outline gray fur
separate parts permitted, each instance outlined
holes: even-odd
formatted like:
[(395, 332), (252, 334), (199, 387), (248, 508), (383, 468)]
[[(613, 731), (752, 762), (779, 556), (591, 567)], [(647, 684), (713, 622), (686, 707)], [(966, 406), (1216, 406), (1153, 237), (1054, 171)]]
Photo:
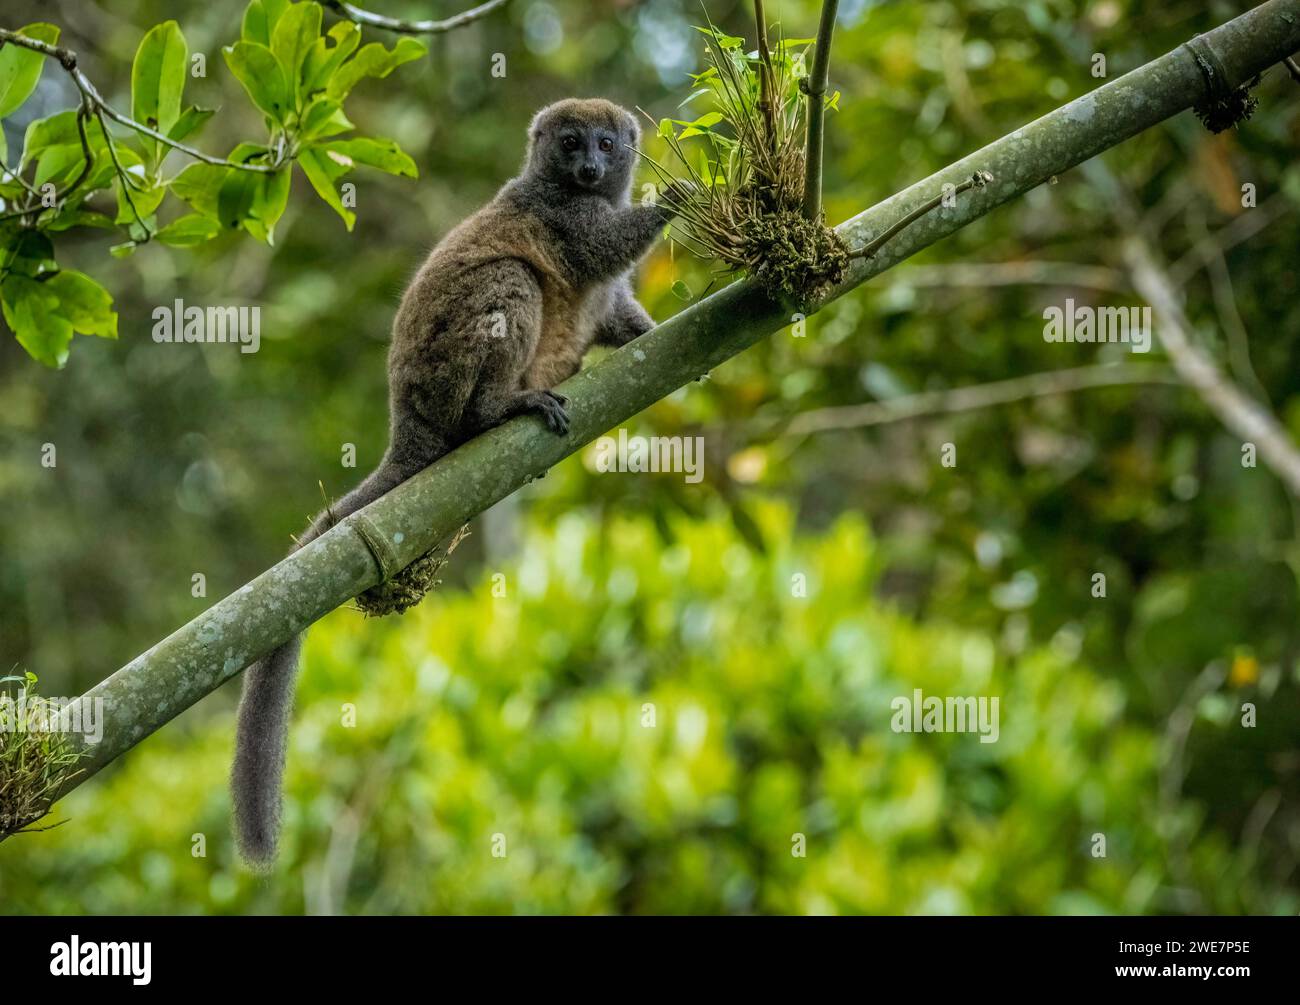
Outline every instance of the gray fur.
[[(630, 205), (639, 129), (631, 114), (608, 101), (568, 99), (544, 108), (531, 122), (525, 167), (492, 201), (453, 230), (432, 251), (406, 290), (395, 318), (389, 358), (390, 440), (381, 464), (362, 483), (315, 520), (299, 542), (300, 547), (481, 431), (521, 414), (536, 413), (557, 435), (568, 433), (567, 400), (550, 389), (577, 371), (590, 344), (622, 345), (651, 328), (654, 322), (633, 297), (630, 272), (670, 217), (665, 209)], [(268, 867), (276, 853), (287, 736), (302, 636), (295, 637), (245, 671), (231, 781), (237, 839), (242, 856), (255, 866)]]

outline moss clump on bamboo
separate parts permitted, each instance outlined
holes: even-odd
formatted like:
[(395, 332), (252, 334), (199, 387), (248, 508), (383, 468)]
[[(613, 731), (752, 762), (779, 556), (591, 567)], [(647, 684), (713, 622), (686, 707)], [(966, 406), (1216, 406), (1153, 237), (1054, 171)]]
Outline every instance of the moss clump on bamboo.
[(393, 614), (401, 614), (419, 603), (425, 595), (441, 583), (438, 575), (459, 543), (468, 533), (468, 526), (463, 526), (445, 545), (432, 550), (390, 578), (358, 595), (354, 604), (366, 617), (377, 617)]
[(54, 800), (67, 782), (80, 773), (76, 767), (81, 755), (70, 746), (64, 733), (52, 728), (51, 718), (56, 714), (47, 706), (36, 715), (31, 715), (29, 710), (42, 704), (35, 694), (36, 676), (30, 672), (21, 677), (11, 676), (0, 678), (0, 684), (17, 683), (22, 685), (16, 696), (0, 693), (0, 837), (38, 828), (31, 827), (49, 812)]
[(750, 273), (773, 297), (783, 295), (804, 306), (821, 301), (843, 278), (849, 259), (848, 247), (838, 234), (818, 221), (807, 220), (798, 212), (785, 210), (774, 214), (754, 217), (746, 221), (741, 230), (745, 259), (753, 263), (748, 266)]

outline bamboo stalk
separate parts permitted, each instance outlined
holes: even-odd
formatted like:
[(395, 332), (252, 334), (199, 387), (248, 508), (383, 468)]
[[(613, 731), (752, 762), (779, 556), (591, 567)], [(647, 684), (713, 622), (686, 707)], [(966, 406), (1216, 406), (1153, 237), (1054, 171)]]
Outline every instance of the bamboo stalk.
[(805, 88), (808, 97), (803, 212), (804, 218), (815, 221), (820, 220), (822, 213), (822, 175), (825, 105), (825, 94), (828, 85), (830, 53), (839, 0), (824, 0), (815, 45), (813, 66)]

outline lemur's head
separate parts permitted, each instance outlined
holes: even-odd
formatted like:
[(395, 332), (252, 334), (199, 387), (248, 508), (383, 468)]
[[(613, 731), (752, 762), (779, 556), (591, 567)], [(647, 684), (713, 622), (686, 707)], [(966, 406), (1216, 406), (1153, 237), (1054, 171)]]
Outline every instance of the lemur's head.
[(529, 173), (539, 174), (555, 182), (614, 198), (629, 193), (637, 157), (636, 148), (640, 134), (636, 120), (628, 111), (605, 99), (567, 99), (548, 106), (539, 111), (531, 123), (526, 168)]

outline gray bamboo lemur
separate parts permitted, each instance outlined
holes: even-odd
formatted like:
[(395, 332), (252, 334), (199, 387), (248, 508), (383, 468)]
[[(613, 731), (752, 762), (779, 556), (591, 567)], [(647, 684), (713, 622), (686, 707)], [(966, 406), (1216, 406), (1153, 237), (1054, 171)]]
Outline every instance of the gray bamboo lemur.
[[(670, 217), (667, 209), (630, 204), (639, 130), (633, 115), (609, 101), (568, 99), (541, 110), (532, 121), (524, 169), (492, 201), (452, 230), (432, 251), (405, 292), (394, 320), (388, 367), (390, 394), (390, 443), (378, 468), (313, 523), (298, 543), (304, 545), (473, 436), (514, 416), (535, 413), (558, 435), (568, 432), (567, 400), (550, 389), (576, 372), (590, 344), (622, 345), (651, 328), (654, 322), (633, 297), (629, 273)], [(268, 865), (275, 856), (288, 725), (301, 642), (299, 635), (246, 669), (231, 780), (238, 842), (242, 855), (254, 865)]]

